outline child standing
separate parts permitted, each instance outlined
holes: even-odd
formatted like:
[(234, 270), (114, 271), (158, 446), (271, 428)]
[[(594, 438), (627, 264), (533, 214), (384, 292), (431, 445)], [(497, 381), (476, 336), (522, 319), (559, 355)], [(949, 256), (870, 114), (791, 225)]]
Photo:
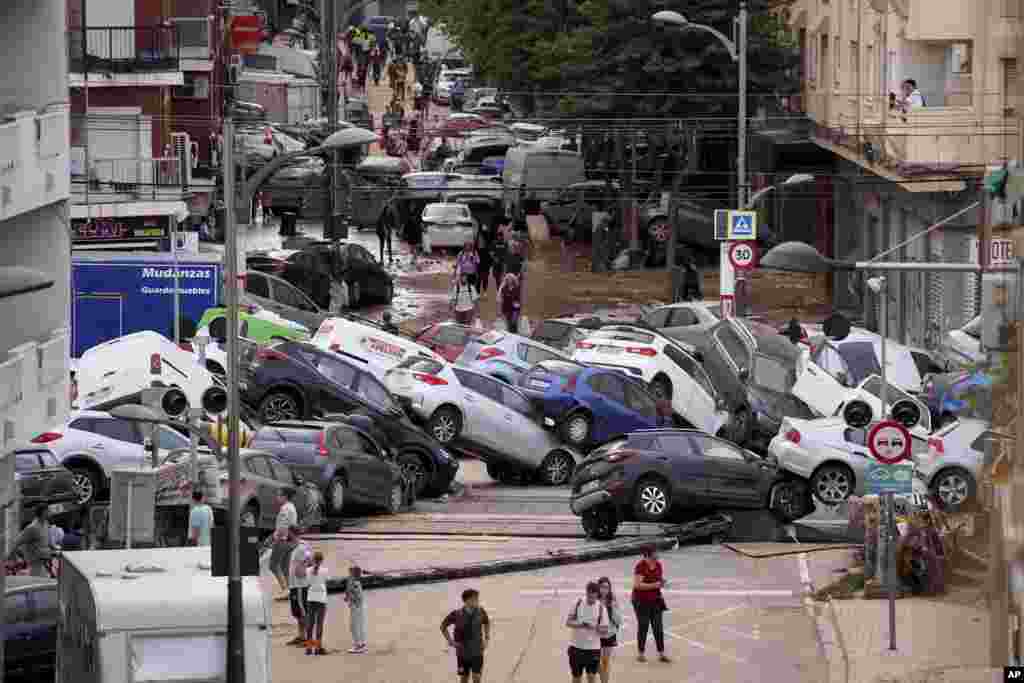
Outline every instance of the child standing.
[(363, 588), (361, 582), (361, 568), (355, 565), (350, 568), (350, 574), (346, 582), (346, 588), (344, 598), (350, 609), (350, 623), (353, 646), (349, 649), (349, 653), (359, 654), (367, 652), (367, 619), (365, 611)]
[(326, 573), (320, 571), (325, 557), (321, 551), (316, 551), (313, 556), (313, 566), (308, 574), (309, 588), (307, 596), (306, 643), (306, 655), (321, 655), (325, 654), (322, 642), (327, 603)]

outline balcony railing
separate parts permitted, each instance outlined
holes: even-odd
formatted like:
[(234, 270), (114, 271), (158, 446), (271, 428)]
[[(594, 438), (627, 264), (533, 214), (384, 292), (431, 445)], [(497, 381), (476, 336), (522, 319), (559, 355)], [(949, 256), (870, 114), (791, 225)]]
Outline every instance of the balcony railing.
[(72, 73), (122, 73), (168, 71), (178, 71), (180, 67), (180, 44), (177, 26), (155, 26), (141, 27), (129, 26), (125, 27), (94, 27), (69, 31), (67, 35), (70, 62), (69, 68)]
[(182, 161), (177, 157), (101, 159), (91, 159), (89, 163), (91, 170), (86, 174), (83, 163), (84, 153), (83, 148), (72, 148), (71, 178), (73, 192), (77, 195), (85, 194), (87, 185), (90, 196), (95, 194), (97, 200), (103, 202), (115, 201), (119, 199), (136, 200), (156, 200), (177, 198), (184, 184)]

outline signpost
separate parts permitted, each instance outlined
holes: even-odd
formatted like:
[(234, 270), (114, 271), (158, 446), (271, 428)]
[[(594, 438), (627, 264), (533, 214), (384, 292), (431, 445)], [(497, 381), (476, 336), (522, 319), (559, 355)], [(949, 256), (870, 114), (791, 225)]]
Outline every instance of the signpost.
[(736, 313), (736, 288), (737, 272), (746, 273), (755, 266), (757, 259), (756, 238), (757, 240), (757, 213), (753, 211), (737, 210), (715, 210), (715, 239), (720, 242), (720, 280), (719, 287), (722, 318), (734, 317)]

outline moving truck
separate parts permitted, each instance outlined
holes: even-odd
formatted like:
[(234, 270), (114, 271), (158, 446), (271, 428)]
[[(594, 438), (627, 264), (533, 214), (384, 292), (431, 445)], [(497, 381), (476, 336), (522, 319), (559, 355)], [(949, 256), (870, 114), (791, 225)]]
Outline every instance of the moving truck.
[(160, 253), (76, 254), (72, 256), (71, 281), (72, 309), (71, 319), (72, 357), (79, 358), (86, 349), (133, 332), (154, 331), (169, 339), (174, 339), (174, 288), (177, 275), (183, 336), (192, 337), (187, 320), (196, 325), (207, 309), (221, 305), (223, 278), (220, 256), (212, 253), (209, 257), (178, 257), (176, 270), (174, 256)]
[[(210, 682), (226, 680), (227, 578), (211, 576), (211, 547), (102, 550), (63, 553), (59, 583), (60, 616), (56, 667), (58, 683), (146, 683), (155, 681)], [(270, 643), (270, 603), (255, 575), (242, 578), (246, 683), (267, 683), (271, 680)]]

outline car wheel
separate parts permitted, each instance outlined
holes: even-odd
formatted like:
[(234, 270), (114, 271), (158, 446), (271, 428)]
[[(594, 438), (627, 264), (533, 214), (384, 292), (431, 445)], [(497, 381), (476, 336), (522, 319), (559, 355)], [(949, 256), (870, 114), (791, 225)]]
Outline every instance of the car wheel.
[(337, 516), (341, 515), (345, 504), (346, 482), (342, 476), (335, 476), (331, 481), (328, 488), (328, 503), (330, 512), (332, 516)]
[(239, 522), (241, 527), (252, 528), (256, 527), (258, 524), (259, 515), (258, 508), (253, 504), (249, 504), (241, 514)]
[(654, 241), (662, 243), (667, 242), (671, 234), (671, 225), (666, 217), (657, 217), (648, 224), (648, 231), (649, 235)]
[(417, 455), (410, 452), (399, 457), (398, 464), (413, 486), (413, 490), (418, 497), (423, 495), (427, 488), (429, 481), (429, 472), (422, 459)]
[(657, 401), (671, 401), (673, 389), (670, 381), (666, 378), (662, 376), (658, 376), (651, 381), (649, 388), (652, 395)]
[(742, 407), (733, 414), (730, 431), (731, 440), (738, 445), (743, 445), (749, 441), (752, 429), (752, 416), (748, 407)]
[(945, 510), (952, 511), (958, 510), (966, 503), (974, 498), (976, 494), (976, 485), (974, 479), (967, 471), (960, 468), (951, 468), (940, 471), (933, 479), (931, 485), (931, 491)]
[(361, 285), (358, 281), (354, 281), (349, 284), (349, 304), (350, 308), (357, 308), (361, 302)]
[(565, 441), (573, 446), (579, 447), (584, 445), (589, 441), (592, 421), (588, 414), (581, 412), (577, 412), (562, 423), (562, 435)]
[(671, 506), (671, 495), (668, 487), (662, 479), (648, 478), (641, 481), (636, 487), (634, 503), (637, 516), (640, 520), (655, 522), (663, 520), (669, 513)]
[(619, 523), (618, 517), (615, 509), (609, 505), (599, 505), (585, 511), (580, 518), (587, 537), (597, 540), (609, 540), (615, 536)]
[(461, 431), (462, 421), (461, 417), (457, 410), (450, 406), (442, 406), (435, 411), (431, 416), (428, 422), (428, 429), (432, 436), (439, 442), (444, 445), (449, 444), (455, 440)]
[(388, 501), (387, 510), (389, 514), (396, 514), (400, 512), (404, 506), (405, 502), (405, 488), (402, 482), (397, 482), (392, 485)]
[(280, 391), (271, 393), (260, 402), (259, 413), (261, 421), (266, 424), (270, 424), (286, 420), (298, 419), (302, 417), (298, 399), (291, 393)]
[(575, 465), (575, 461), (572, 456), (564, 451), (554, 451), (547, 456), (540, 467), (540, 474), (543, 482), (550, 486), (560, 486), (566, 484), (571, 477)]
[(101, 481), (99, 475), (93, 471), (85, 468), (75, 467), (70, 468), (73, 474), (72, 483), (74, 492), (77, 496), (77, 503), (80, 505), (86, 505), (95, 502), (99, 495), (102, 489)]
[(772, 512), (783, 522), (790, 522), (806, 516), (810, 512), (806, 496), (807, 492), (806, 484), (801, 481), (791, 480), (778, 483), (772, 489), (771, 499)]
[(830, 464), (818, 468), (812, 475), (810, 482), (813, 495), (826, 505), (836, 505), (844, 501), (854, 493), (855, 481), (852, 471), (846, 466)]

